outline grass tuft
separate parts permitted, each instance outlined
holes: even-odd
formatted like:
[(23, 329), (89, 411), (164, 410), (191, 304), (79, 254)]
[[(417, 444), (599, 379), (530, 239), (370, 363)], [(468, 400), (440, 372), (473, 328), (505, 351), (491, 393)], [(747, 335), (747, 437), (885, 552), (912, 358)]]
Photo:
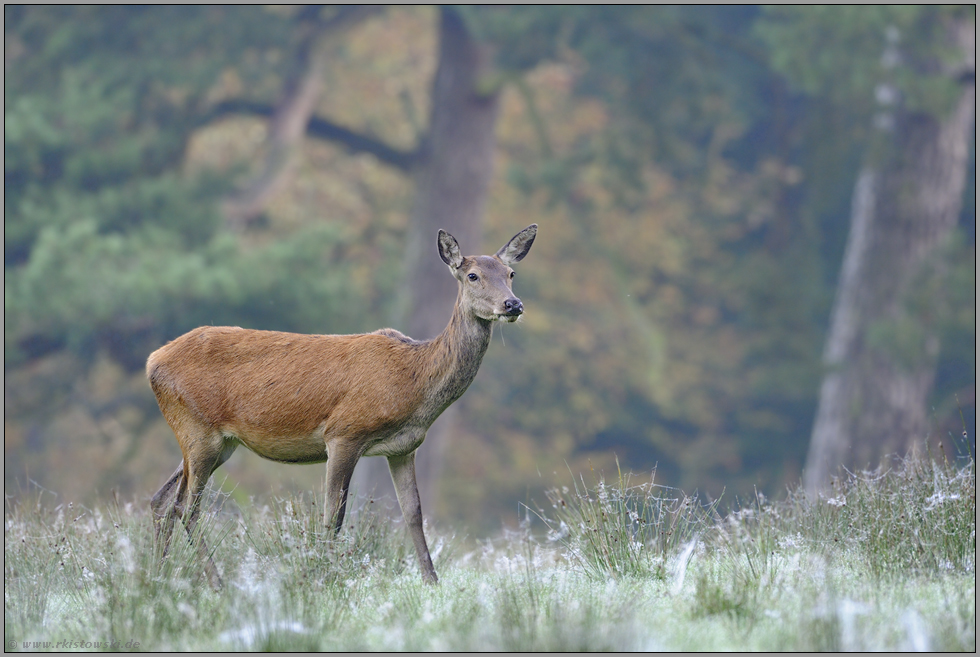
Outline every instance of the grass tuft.
[(684, 495), (673, 489), (654, 484), (655, 472), (648, 483), (635, 485), (620, 471), (615, 485), (609, 485), (601, 477), (591, 489), (586, 485), (583, 477), (572, 481), (572, 488), (565, 486), (545, 492), (552, 510), (537, 509), (536, 514), (548, 527), (548, 539), (565, 547), (567, 557), (592, 576), (601, 579), (611, 576), (649, 577), (665, 580), (682, 565), (671, 562), (671, 558), (683, 552), (681, 546), (696, 541), (712, 524), (716, 513), (715, 504), (702, 505), (697, 498)]

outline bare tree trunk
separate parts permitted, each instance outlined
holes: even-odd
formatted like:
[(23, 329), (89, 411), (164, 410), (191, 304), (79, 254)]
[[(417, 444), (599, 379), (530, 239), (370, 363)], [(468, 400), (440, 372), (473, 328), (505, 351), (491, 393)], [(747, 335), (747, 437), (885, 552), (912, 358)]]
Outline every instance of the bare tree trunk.
[[(448, 324), (456, 297), (457, 283), (438, 256), (436, 245), (436, 233), (441, 227), (456, 237), (465, 252), (480, 253), (483, 214), (492, 172), (499, 93), (496, 87), (485, 89), (491, 68), (491, 57), (486, 47), (475, 40), (455, 10), (444, 6), (441, 10), (439, 63), (433, 85), (430, 125), (416, 170), (416, 195), (410, 222), (402, 287), (395, 325), (417, 340), (436, 337)], [(456, 406), (451, 406), (431, 427), (416, 459), (419, 489), (425, 514), (431, 517), (442, 467), (442, 458), (454, 421)], [(387, 495), (393, 491), (386, 463), (380, 459), (361, 459), (354, 481), (361, 495)]]
[[(962, 204), (970, 138), (975, 118), (975, 83), (969, 78), (951, 114), (943, 119), (920, 113), (896, 113), (891, 157), (879, 167), (865, 166), (856, 184), (849, 235), (824, 356), (827, 373), (823, 382), (804, 477), (806, 489), (812, 494), (826, 487), (841, 465), (852, 470), (879, 466), (889, 454), (903, 455), (928, 436), (926, 400), (932, 388), (939, 349), (938, 335), (927, 317), (915, 316), (907, 304), (909, 289), (916, 275), (934, 258), (955, 227)], [(958, 31), (971, 70), (975, 63), (975, 32), (971, 29)]]

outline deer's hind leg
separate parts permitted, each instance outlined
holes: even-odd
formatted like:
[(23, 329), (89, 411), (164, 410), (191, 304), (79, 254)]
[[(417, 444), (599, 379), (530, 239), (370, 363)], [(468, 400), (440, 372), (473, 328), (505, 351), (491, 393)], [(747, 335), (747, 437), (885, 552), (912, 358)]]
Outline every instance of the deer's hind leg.
[(174, 473), (152, 498), (150, 503), (152, 514), (156, 540), (163, 545), (162, 556), (166, 556), (168, 551), (176, 519), (176, 512), (174, 506), (174, 501), (178, 494), (178, 489), (184, 485), (184, 464), (182, 461)]
[(217, 432), (203, 427), (185, 425), (175, 429), (184, 457), (182, 464), (154, 497), (151, 504), (158, 529), (158, 536), (163, 539), (165, 556), (177, 517), (181, 519), (188, 534), (189, 539), (196, 542), (198, 553), (211, 587), (216, 590), (221, 590), (222, 582), (203, 537), (193, 536), (199, 521), (204, 490), (213, 472), (231, 456), (238, 444), (237, 440), (227, 439)]

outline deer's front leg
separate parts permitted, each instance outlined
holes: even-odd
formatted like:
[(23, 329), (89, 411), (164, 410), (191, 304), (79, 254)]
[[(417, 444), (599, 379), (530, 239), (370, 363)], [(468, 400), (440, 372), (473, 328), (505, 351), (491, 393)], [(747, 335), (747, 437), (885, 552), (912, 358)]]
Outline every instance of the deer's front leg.
[(417, 554), (422, 575), (424, 581), (433, 584), (438, 582), (425, 539), (423, 528), (423, 520), (415, 470), (415, 451), (407, 455), (388, 457), (388, 462), (399, 504), (413, 541)]

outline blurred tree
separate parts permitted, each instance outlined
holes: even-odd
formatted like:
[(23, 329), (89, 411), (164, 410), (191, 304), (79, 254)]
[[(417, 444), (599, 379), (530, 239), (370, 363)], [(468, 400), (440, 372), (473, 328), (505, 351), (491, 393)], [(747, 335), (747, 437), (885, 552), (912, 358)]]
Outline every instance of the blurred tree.
[[(381, 6), (341, 6), (325, 17), (322, 5), (308, 5), (298, 11), (293, 19), (296, 26), (297, 42), (292, 49), (290, 66), (286, 69), (280, 92), (268, 122), (266, 154), (260, 171), (246, 186), (224, 202), (223, 212), (226, 225), (234, 231), (240, 231), (263, 214), (271, 198), (283, 185), (295, 165), (298, 144), (306, 133), (322, 90), (326, 55), (323, 43), (328, 36), (346, 28), (381, 10)], [(220, 108), (224, 111), (233, 111), (245, 104), (228, 103)]]
[[(448, 324), (455, 300), (457, 284), (437, 255), (434, 238), (441, 227), (453, 234), (468, 253), (482, 253), (482, 222), (488, 189), (492, 175), (500, 84), (493, 77), (492, 59), (487, 45), (478, 42), (457, 10), (447, 6), (439, 10), (438, 66), (432, 85), (430, 102), (431, 116), (410, 170), (417, 184), (407, 237), (404, 269), (395, 322), (418, 340), (436, 337)], [(423, 509), (430, 513), (442, 472), (443, 457), (456, 413), (454, 405), (429, 429), (424, 448), (418, 452), (416, 464)], [(390, 494), (394, 492), (385, 462), (380, 459), (364, 459), (359, 464), (353, 485), (363, 493)]]
[[(927, 399), (933, 386), (940, 349), (944, 267), (934, 268), (937, 259), (948, 258), (951, 237), (960, 215), (975, 111), (975, 17), (968, 8), (910, 7), (865, 7), (824, 9), (773, 9), (759, 30), (772, 47), (774, 64), (803, 89), (858, 108), (856, 113), (874, 126), (865, 163), (854, 189), (850, 229), (824, 354), (825, 374), (806, 467), (805, 484), (812, 493), (827, 486), (839, 466), (857, 470), (882, 464), (889, 454), (903, 454), (928, 436)], [(928, 270), (933, 278), (931, 299), (915, 298)]]

